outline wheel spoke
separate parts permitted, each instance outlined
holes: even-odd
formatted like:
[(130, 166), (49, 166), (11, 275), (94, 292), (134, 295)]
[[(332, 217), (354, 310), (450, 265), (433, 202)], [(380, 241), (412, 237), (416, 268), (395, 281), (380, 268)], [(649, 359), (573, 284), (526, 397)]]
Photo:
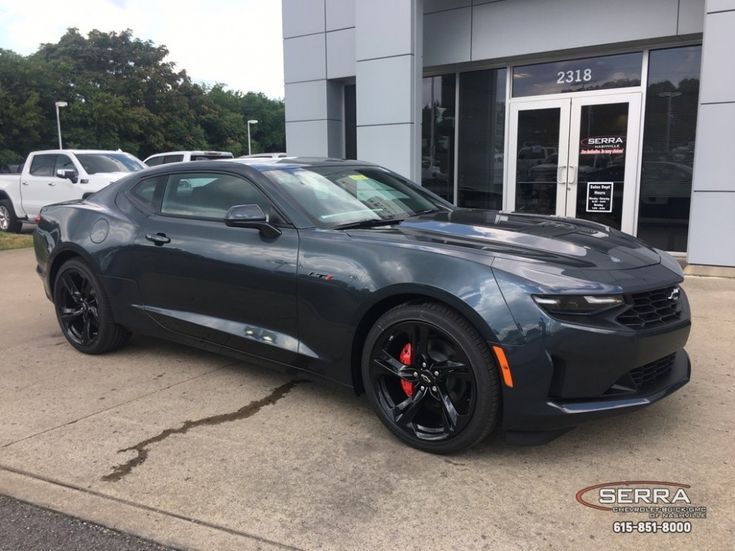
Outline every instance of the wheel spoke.
[(402, 364), (399, 360), (394, 358), (385, 350), (381, 350), (377, 357), (373, 358), (373, 363), (384, 371), (393, 376), (411, 381), (417, 380), (413, 369)]
[(461, 421), (463, 416), (459, 414), (450, 397), (443, 389), (437, 387), (437, 392), (441, 406), (443, 422), (446, 429), (450, 432), (456, 431)]
[(392, 411), (395, 422), (399, 425), (405, 426), (411, 422), (420, 408), (420, 406), (428, 391), (418, 389), (413, 396), (408, 398), (394, 407)]
[(68, 322), (79, 317), (83, 315), (84, 311), (81, 309), (65, 308), (61, 308), (61, 319)]
[(415, 361), (424, 361), (428, 359), (429, 328), (426, 324), (420, 323), (414, 323), (411, 327), (410, 336), (410, 340), (414, 354)]
[(431, 365), (431, 369), (439, 372), (443, 376), (450, 374), (469, 374), (470, 371), (468, 366), (464, 363), (452, 360), (444, 360), (446, 361), (437, 362)]
[(88, 344), (92, 342), (92, 318), (88, 315), (84, 317), (84, 321), (83, 336), (84, 344)]
[(80, 303), (81, 299), (81, 294), (76, 284), (68, 273), (62, 276), (62, 283), (70, 296), (75, 303)]

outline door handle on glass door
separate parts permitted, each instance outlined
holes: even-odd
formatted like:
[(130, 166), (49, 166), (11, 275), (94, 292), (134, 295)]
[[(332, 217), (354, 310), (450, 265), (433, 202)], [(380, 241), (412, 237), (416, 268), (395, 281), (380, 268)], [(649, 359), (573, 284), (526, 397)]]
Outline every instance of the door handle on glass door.
[(576, 183), (576, 167), (572, 166), (569, 166), (569, 177), (568, 184), (573, 185), (577, 184)]
[[(567, 172), (567, 167), (565, 166), (559, 166), (557, 170), (557, 183), (561, 185), (566, 184)], [(562, 171), (564, 171), (563, 176), (562, 175)]]

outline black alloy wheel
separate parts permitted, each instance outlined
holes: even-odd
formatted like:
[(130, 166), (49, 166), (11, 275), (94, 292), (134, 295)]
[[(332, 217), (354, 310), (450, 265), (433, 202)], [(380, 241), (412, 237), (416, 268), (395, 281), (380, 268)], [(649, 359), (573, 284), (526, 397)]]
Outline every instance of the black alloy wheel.
[(376, 324), (368, 336), (363, 357), (363, 378), (369, 398), (384, 424), (403, 441), (419, 449), (437, 453), (450, 453), (472, 446), (486, 437), (495, 426), (499, 404), (499, 383), (495, 365), (483, 340), (468, 322), (451, 309), (439, 304), (428, 303), (420, 305), (404, 305), (387, 312)]
[(58, 320), (63, 333), (67, 340), (79, 351), (90, 354), (98, 354), (110, 351), (122, 345), (129, 338), (129, 333), (113, 321), (107, 300), (93, 273), (82, 261), (74, 259), (67, 262), (60, 268), (55, 280), (53, 297)]

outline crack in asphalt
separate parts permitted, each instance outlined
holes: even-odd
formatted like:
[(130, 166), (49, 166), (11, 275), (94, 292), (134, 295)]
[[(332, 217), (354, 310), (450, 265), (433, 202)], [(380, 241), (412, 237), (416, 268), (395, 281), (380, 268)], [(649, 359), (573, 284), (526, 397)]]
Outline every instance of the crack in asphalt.
[(194, 428), (201, 426), (211, 426), (248, 418), (256, 414), (265, 406), (274, 404), (290, 392), (292, 388), (305, 381), (297, 380), (292, 380), (276, 388), (264, 398), (252, 401), (234, 412), (219, 414), (195, 420), (187, 420), (180, 427), (165, 429), (157, 435), (142, 441), (132, 446), (118, 450), (118, 454), (131, 451), (136, 451), (136, 456), (124, 463), (114, 466), (110, 473), (101, 477), (101, 480), (108, 482), (117, 482), (130, 473), (134, 468), (139, 466), (146, 461), (149, 451), (149, 446), (162, 441), (175, 434), (183, 434)]

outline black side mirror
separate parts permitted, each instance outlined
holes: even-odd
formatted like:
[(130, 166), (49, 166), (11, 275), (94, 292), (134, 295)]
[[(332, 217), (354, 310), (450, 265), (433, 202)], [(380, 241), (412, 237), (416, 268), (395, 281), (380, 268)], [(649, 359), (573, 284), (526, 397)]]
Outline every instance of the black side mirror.
[(230, 208), (225, 217), (225, 225), (232, 227), (253, 228), (258, 229), (263, 236), (270, 238), (276, 238), (282, 234), (281, 230), (271, 224), (260, 206), (256, 204), (248, 204), (244, 205), (237, 205)]
[(78, 178), (76, 171), (72, 169), (59, 169), (55, 171), (58, 178), (69, 179), (71, 182), (77, 184)]

